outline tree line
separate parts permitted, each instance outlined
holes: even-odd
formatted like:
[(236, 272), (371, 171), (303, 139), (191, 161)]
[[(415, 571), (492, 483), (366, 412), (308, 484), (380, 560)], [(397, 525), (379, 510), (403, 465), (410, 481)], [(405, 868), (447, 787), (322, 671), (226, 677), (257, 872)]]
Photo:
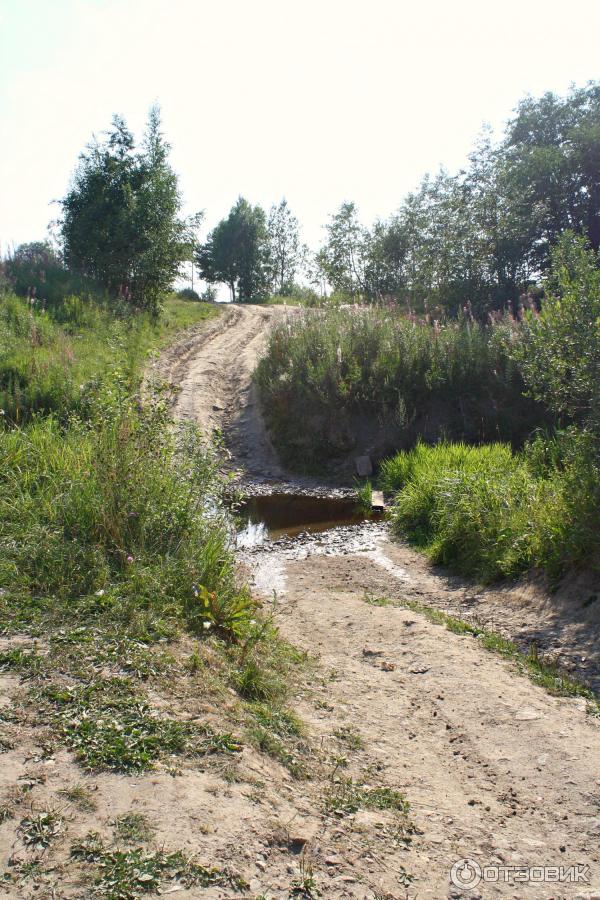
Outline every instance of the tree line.
[[(62, 214), (58, 223), (60, 250), (52, 262), (78, 277), (93, 280), (109, 293), (139, 307), (157, 310), (161, 295), (172, 286), (184, 263), (193, 260), (209, 287), (224, 283), (236, 302), (260, 301), (270, 294), (285, 295), (309, 286), (323, 295), (328, 289), (345, 298), (367, 302), (394, 301), (415, 309), (454, 315), (465, 307), (482, 319), (495, 310), (518, 306), (549, 270), (552, 248), (566, 229), (584, 237), (595, 252), (600, 248), (600, 82), (592, 82), (561, 97), (551, 93), (521, 101), (498, 141), (485, 130), (469, 157), (468, 165), (456, 174), (427, 175), (390, 218), (365, 227), (354, 202), (346, 202), (330, 217), (323, 246), (311, 253), (302, 241), (299, 223), (285, 199), (266, 211), (241, 197), (201, 243), (196, 239), (202, 215), (183, 218), (177, 177), (168, 161), (169, 146), (162, 135), (159, 110), (153, 107), (141, 147), (137, 148), (124, 120), (117, 116), (103, 140), (94, 140), (81, 155), (70, 189), (61, 203)], [(33, 281), (52, 250), (40, 244), (20, 247), (4, 267), (14, 281)]]

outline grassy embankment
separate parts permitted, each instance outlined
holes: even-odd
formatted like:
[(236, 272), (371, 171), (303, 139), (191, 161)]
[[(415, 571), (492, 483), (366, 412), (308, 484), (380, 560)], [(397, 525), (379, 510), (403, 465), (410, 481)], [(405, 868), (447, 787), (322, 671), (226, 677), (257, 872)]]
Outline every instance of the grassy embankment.
[[(415, 321), (398, 311), (369, 309), (315, 311), (278, 326), (271, 336), (266, 356), (256, 372), (266, 417), (279, 450), (288, 465), (316, 467), (322, 461), (368, 449), (372, 440), (378, 453), (401, 451), (382, 465), (382, 487), (395, 496), (391, 517), (394, 529), (428, 552), (432, 559), (486, 581), (513, 576), (536, 567), (555, 579), (577, 566), (596, 566), (600, 547), (596, 523), (600, 510), (598, 444), (597, 328), (589, 328), (600, 310), (600, 275), (595, 260), (580, 244), (567, 244), (557, 253), (554, 288), (558, 282), (559, 296), (547, 296), (541, 316), (534, 311), (521, 323), (507, 315), (484, 327), (468, 320), (438, 325)], [(309, 425), (300, 431), (291, 425), (300, 420)]]
[(177, 332), (219, 314), (219, 307), (210, 304), (194, 303), (170, 297), (160, 318), (154, 319), (147, 315), (117, 315), (104, 305), (72, 296), (50, 307), (47, 313), (31, 312), (24, 300), (11, 294), (0, 297), (0, 407), (6, 420), (21, 425), (36, 413), (53, 413), (62, 418), (86, 407), (88, 396), (98, 388), (100, 381), (110, 380), (117, 371), (126, 378), (131, 388), (148, 353), (167, 343)]
[[(171, 338), (178, 329), (218, 314), (218, 307), (170, 299), (162, 319), (117, 318), (106, 308), (71, 299), (50, 313), (32, 312), (21, 298), (0, 297), (0, 382), (5, 425), (0, 431), (0, 617), (9, 647), (0, 654), (0, 671), (13, 670), (28, 679), (28, 688), (13, 718), (2, 719), (2, 742), (11, 747), (10, 730), (28, 724), (46, 728), (58, 742), (71, 749), (85, 770), (139, 771), (174, 760), (235, 753), (240, 743), (229, 731), (217, 732), (210, 723), (182, 721), (155, 713), (148, 694), (203, 696), (229, 712), (245, 738), (266, 750), (296, 774), (302, 773), (294, 748), (299, 744), (300, 726), (284, 705), (291, 671), (300, 657), (277, 637), (276, 631), (235, 576), (230, 520), (222, 502), (224, 486), (215, 452), (192, 427), (173, 427), (165, 396), (160, 390), (140, 402), (140, 373), (148, 352)], [(0, 798), (3, 818), (16, 816), (20, 797)], [(12, 633), (20, 634), (19, 643), (10, 647)]]
[(385, 462), (382, 467), (382, 487), (396, 496), (391, 515), (393, 528), (428, 553), (434, 562), (450, 565), (462, 572), (486, 581), (514, 576), (533, 568), (542, 569), (553, 579), (578, 566), (595, 565), (600, 545), (596, 524), (599, 510), (598, 473), (589, 439), (568, 431), (553, 438), (539, 436), (516, 454), (506, 443), (471, 448), (463, 444), (420, 445)]
[[(518, 366), (511, 360), (507, 347), (515, 331), (515, 323), (507, 318), (489, 329), (472, 322), (448, 323), (439, 328), (411, 321), (399, 311), (357, 308), (317, 310), (276, 326), (270, 337), (267, 354), (258, 367), (257, 379), (267, 420), (279, 452), (289, 466), (314, 468), (326, 461), (368, 449), (374, 441), (378, 455), (400, 447), (410, 447), (420, 435), (433, 442), (443, 437), (475, 443), (499, 439), (520, 445), (534, 426), (550, 420), (544, 408), (523, 396), (523, 382)], [(300, 419), (310, 426), (300, 431), (294, 426)]]

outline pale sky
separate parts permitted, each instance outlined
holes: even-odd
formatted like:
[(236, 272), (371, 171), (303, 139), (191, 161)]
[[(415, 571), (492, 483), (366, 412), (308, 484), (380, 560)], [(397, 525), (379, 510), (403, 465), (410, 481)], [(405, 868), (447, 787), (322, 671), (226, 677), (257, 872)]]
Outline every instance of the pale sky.
[(121, 113), (138, 135), (154, 100), (162, 106), (165, 133), (173, 148), (171, 161), (179, 175), (187, 212), (206, 209), (206, 229), (224, 216), (239, 194), (267, 208), (285, 195), (303, 227), (303, 238), (316, 248), (329, 215), (346, 199), (356, 201), (365, 222), (391, 214), (423, 175), (443, 165), (451, 171), (461, 167), (484, 121), (500, 129), (524, 93), (565, 92), (571, 84), (600, 78), (600, 3), (595, 0), (496, 0), (294, 0), (17, 0), (0, 1), (0, 246), (44, 238), (48, 222), (59, 213), (51, 201), (64, 196), (79, 153), (92, 136), (108, 127), (113, 113)]

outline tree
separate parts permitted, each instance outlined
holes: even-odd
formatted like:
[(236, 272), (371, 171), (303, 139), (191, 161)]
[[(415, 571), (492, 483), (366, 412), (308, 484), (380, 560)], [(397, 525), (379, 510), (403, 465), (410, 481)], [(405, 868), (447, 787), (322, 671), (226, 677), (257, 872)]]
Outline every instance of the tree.
[(298, 220), (292, 213), (285, 198), (279, 204), (271, 207), (267, 224), (267, 239), (268, 245), (267, 268), (267, 275), (271, 290), (280, 295), (287, 293), (292, 289), (296, 274), (306, 256), (306, 248), (301, 244)]
[(97, 286), (68, 272), (60, 256), (48, 241), (21, 243), (7, 258), (4, 263), (7, 282), (18, 295), (31, 297), (35, 302), (46, 302), (51, 305), (59, 304), (67, 295), (75, 293), (81, 294), (95, 292)]
[(267, 232), (265, 213), (260, 206), (252, 206), (245, 198), (240, 197), (226, 219), (221, 220), (209, 234), (205, 243), (201, 245), (196, 252), (196, 261), (202, 278), (210, 284), (223, 283), (229, 285), (232, 301), (249, 302), (260, 299), (266, 294), (268, 287), (267, 265), (268, 257)]
[(132, 134), (121, 117), (116, 116), (104, 141), (94, 140), (81, 156), (70, 190), (62, 202), (61, 232), (65, 262), (70, 269), (96, 280), (114, 297), (120, 296), (139, 306), (157, 312), (161, 295), (170, 288), (189, 250), (193, 229), (198, 224), (198, 216), (186, 222), (179, 217), (181, 203), (176, 176), (168, 162), (169, 146), (162, 134), (159, 108), (152, 107), (142, 148), (136, 151)]
[(540, 314), (531, 312), (526, 315), (521, 341), (514, 346), (513, 354), (518, 360), (531, 396), (544, 402), (555, 412), (567, 420), (574, 421), (587, 427), (596, 437), (600, 439), (600, 254), (587, 247), (583, 238), (567, 232), (561, 238), (552, 255), (551, 273), (547, 283), (547, 293)]
[(579, 89), (575, 88), (563, 99), (549, 92), (538, 99), (528, 97), (518, 105), (515, 116), (509, 125), (502, 149), (507, 178), (512, 186), (513, 195), (528, 205), (533, 240), (532, 253), (539, 270), (544, 271), (550, 266), (550, 249), (566, 228), (587, 236), (593, 249), (600, 249), (600, 83), (595, 82)]
[(327, 240), (319, 257), (320, 264), (329, 282), (334, 289), (349, 295), (353, 299), (358, 296), (363, 298), (368, 295), (366, 272), (370, 237), (368, 231), (359, 223), (357, 206), (352, 202), (344, 202), (333, 216), (327, 226)]
[(409, 251), (409, 244), (407, 232), (402, 222), (396, 217), (392, 217), (388, 222), (380, 221), (376, 222), (371, 232), (371, 239), (369, 259), (367, 266), (367, 279), (372, 288), (372, 292), (379, 298), (392, 298), (399, 299), (405, 295), (407, 286), (406, 263)]
[(550, 93), (539, 99), (528, 98), (519, 105), (502, 141), (494, 145), (489, 134), (484, 132), (470, 156), (467, 168), (454, 176), (442, 170), (435, 177), (427, 176), (388, 222), (379, 222), (369, 231), (361, 229), (349, 204), (332, 221), (324, 257), (329, 281), (350, 293), (357, 291), (367, 298), (391, 295), (408, 300), (418, 308), (441, 309), (454, 315), (465, 306), (483, 320), (490, 311), (510, 306), (516, 311), (521, 297), (549, 270), (552, 248), (567, 228), (587, 237), (594, 250), (600, 246), (600, 83), (574, 90), (563, 99)]

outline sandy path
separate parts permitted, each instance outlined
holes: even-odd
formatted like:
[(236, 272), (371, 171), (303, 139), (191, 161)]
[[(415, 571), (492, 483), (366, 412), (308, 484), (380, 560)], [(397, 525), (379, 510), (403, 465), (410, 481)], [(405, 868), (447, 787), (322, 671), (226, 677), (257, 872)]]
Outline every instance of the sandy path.
[[(377, 540), (377, 553), (323, 553), (317, 544), (298, 554), (260, 554), (245, 562), (258, 573), (265, 568), (262, 584), (284, 585), (278, 617), (283, 635), (319, 658), (319, 674), (312, 693), (299, 699), (301, 713), (316, 737), (329, 741), (335, 730), (348, 724), (359, 732), (365, 745), (347, 769), (353, 777), (402, 791), (411, 803), (411, 815), (420, 831), (408, 851), (377, 853), (377, 822), (359, 814), (356, 824), (363, 837), (374, 828), (372, 850), (347, 831), (329, 833), (341, 861), (333, 867), (315, 857), (317, 868), (323, 867), (329, 879), (324, 897), (372, 897), (365, 886), (379, 884), (382, 897), (600, 897), (600, 721), (586, 714), (584, 701), (552, 698), (496, 656), (483, 650), (472, 637), (455, 635), (404, 609), (368, 605), (365, 596), (408, 597), (451, 609), (479, 602), (501, 617), (504, 594), (491, 595), (431, 572), (420, 557), (384, 536)], [(234, 463), (243, 463), (251, 476), (280, 478), (284, 475), (265, 434), (251, 386), (250, 373), (261, 350), (269, 323), (286, 311), (276, 308), (236, 307), (227, 310), (211, 332), (169, 353), (170, 376), (181, 383), (177, 415), (194, 419), (205, 429), (221, 428)], [(484, 866), (588, 866), (589, 883), (505, 883), (502, 867), (496, 882), (486, 881), (470, 892), (450, 884), (450, 868), (460, 857), (469, 857)], [(519, 603), (506, 616), (532, 625), (538, 607)], [(311, 817), (311, 789), (306, 787), (302, 813)], [(404, 868), (416, 880), (402, 885)], [(395, 577), (393, 565), (405, 570), (405, 576)]]
[[(379, 782), (402, 791), (411, 802), (413, 819), (421, 831), (402, 863), (414, 876), (417, 896), (448, 897), (450, 869), (455, 861), (466, 856), (484, 866), (548, 866), (589, 865), (591, 885), (535, 885), (479, 884), (480, 896), (583, 897), (600, 885), (600, 726), (586, 714), (584, 702), (551, 697), (495, 656), (482, 650), (472, 637), (455, 635), (402, 608), (369, 606), (364, 600), (366, 592), (376, 596), (411, 595), (410, 581), (393, 586), (389, 574), (369, 560), (355, 555), (344, 557), (316, 557), (286, 564), (287, 592), (282, 601), (280, 623), (285, 637), (317, 655), (322, 668), (332, 675), (325, 692), (332, 710), (306, 704), (301, 711), (315, 733), (325, 736), (346, 723), (359, 730)], [(387, 890), (397, 890), (397, 874), (387, 866), (377, 872)], [(450, 890), (450, 896), (475, 896), (470, 893)]]
[(169, 348), (159, 362), (160, 374), (179, 388), (175, 406), (176, 416), (197, 422), (206, 433), (221, 432), (234, 463), (244, 468), (248, 476), (255, 479), (279, 479), (285, 476), (265, 430), (252, 381), (252, 373), (264, 347), (271, 323), (291, 313), (283, 306), (230, 305), (208, 327), (202, 326)]

